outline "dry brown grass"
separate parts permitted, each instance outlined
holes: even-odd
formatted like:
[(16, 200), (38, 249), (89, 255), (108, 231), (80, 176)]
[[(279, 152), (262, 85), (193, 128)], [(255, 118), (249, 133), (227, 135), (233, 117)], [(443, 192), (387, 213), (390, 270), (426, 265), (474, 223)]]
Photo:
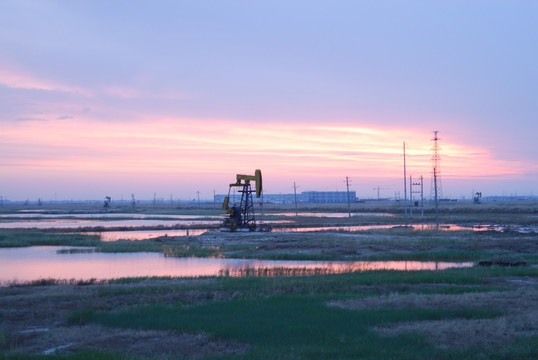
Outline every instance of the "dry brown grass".
[(273, 256), (283, 254), (291, 255), (334, 256), (371, 256), (413, 253), (419, 252), (464, 251), (509, 252), (516, 254), (538, 254), (538, 240), (535, 234), (509, 236), (502, 233), (483, 234), (471, 233), (465, 235), (442, 232), (438, 234), (433, 234), (386, 232), (381, 231), (377, 233), (344, 233), (330, 232), (308, 233), (231, 233), (209, 232), (202, 235), (188, 239), (180, 238), (171, 238), (167, 240), (181, 244), (188, 242), (189, 246), (210, 246), (220, 248), (223, 253), (229, 256), (234, 256), (238, 255), (250, 257), (263, 256)]
[[(235, 354), (247, 351), (246, 345), (212, 339), (205, 334), (192, 334), (167, 331), (140, 331), (129, 329), (112, 329), (94, 325), (77, 326), (68, 324), (69, 314), (73, 311), (86, 309), (103, 310), (117, 310), (140, 304), (159, 302), (167, 303), (188, 302), (206, 302), (207, 293), (187, 287), (211, 283), (213, 279), (175, 279), (166, 281), (149, 280), (134, 284), (119, 284), (80, 286), (70, 285), (30, 286), (22, 287), (0, 287), (0, 310), (2, 318), (0, 325), (0, 333), (4, 333), (5, 350), (11, 353), (40, 354), (52, 353), (57, 350), (63, 353), (84, 349), (107, 350), (132, 354), (140, 356), (165, 357), (193, 357), (223, 354)], [(177, 290), (170, 290), (160, 293), (121, 293), (132, 288), (154, 287), (164, 285), (168, 287), (179, 286)], [(120, 293), (116, 295), (100, 296), (103, 291)], [(216, 294), (216, 296), (231, 297), (231, 294)]]
[(180, 333), (169, 331), (157, 331), (153, 330), (145, 331), (126, 329), (107, 328), (96, 325), (85, 325), (83, 326), (57, 326), (50, 328), (28, 329), (17, 334), (15, 339), (10, 339), (13, 347), (10, 351), (38, 354), (51, 354), (57, 351), (64, 353), (73, 352), (84, 349), (105, 350), (130, 354), (138, 356), (167, 357), (175, 357), (186, 358), (207, 356), (221, 354), (236, 354), (244, 352), (249, 348), (245, 345), (211, 339), (204, 333), (196, 334)]
[(404, 295), (396, 294), (378, 297), (332, 301), (327, 305), (350, 309), (389, 308), (403, 309), (408, 308), (435, 309), (499, 309), (505, 311), (505, 315), (497, 318), (489, 319), (457, 319), (401, 323), (388, 326), (376, 327), (376, 331), (388, 336), (393, 336), (407, 332), (416, 332), (426, 335), (430, 342), (441, 347), (462, 347), (471, 346), (486, 347), (508, 343), (521, 336), (538, 336), (538, 289), (535, 283), (520, 287), (513, 291), (501, 292), (471, 293), (456, 295), (444, 295), (438, 294), (430, 295), (408, 294)]

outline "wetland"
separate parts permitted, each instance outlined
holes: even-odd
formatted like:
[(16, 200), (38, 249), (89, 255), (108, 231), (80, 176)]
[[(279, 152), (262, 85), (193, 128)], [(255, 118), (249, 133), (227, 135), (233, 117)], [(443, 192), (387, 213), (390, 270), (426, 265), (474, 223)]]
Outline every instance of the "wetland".
[[(399, 358), (468, 358), (529, 359), (538, 357), (538, 235), (534, 230), (538, 224), (537, 204), (516, 202), (475, 205), (450, 204), (441, 209), (441, 230), (426, 225), (435, 224), (430, 210), (424, 216), (404, 217), (400, 208), (390, 204), (353, 204), (351, 218), (341, 206), (304, 207), (297, 217), (290, 206), (264, 207), (263, 221), (272, 223), (276, 231), (269, 233), (221, 233), (216, 230), (221, 217), (217, 208), (119, 209), (112, 215), (86, 208), (42, 209), (0, 208), (0, 251), (27, 252), (34, 255), (4, 257), (35, 271), (31, 277), (6, 281), (0, 289), (0, 349), (2, 358), (121, 359), (192, 358), (224, 359)], [(131, 269), (141, 268), (137, 272), (76, 277), (74, 271), (65, 275), (43, 272), (54, 264), (60, 269), (84, 267), (77, 259), (101, 260), (107, 256), (114, 260), (124, 256)], [(153, 264), (143, 265), (150, 258), (174, 264), (214, 262), (240, 264), (237, 270), (224, 267), (212, 273), (152, 273)], [(52, 221), (72, 222), (73, 226), (17, 228), (1, 227), (1, 223)], [(419, 271), (405, 271), (384, 267), (362, 267), (358, 264), (390, 263), (406, 264), (437, 264)], [(513, 259), (526, 266), (495, 266), (476, 266), (482, 260)], [(154, 222), (128, 226), (121, 221), (149, 220)], [(348, 264), (345, 270), (327, 271), (334, 264)], [(107, 264), (95, 262), (87, 268), (103, 269)], [(443, 267), (444, 263), (467, 264), (461, 268)], [(148, 232), (151, 236), (129, 237), (139, 232)], [(89, 225), (78, 220), (104, 222)], [(313, 231), (286, 231), (286, 227)], [(0, 267), (6, 273), (7, 259)]]

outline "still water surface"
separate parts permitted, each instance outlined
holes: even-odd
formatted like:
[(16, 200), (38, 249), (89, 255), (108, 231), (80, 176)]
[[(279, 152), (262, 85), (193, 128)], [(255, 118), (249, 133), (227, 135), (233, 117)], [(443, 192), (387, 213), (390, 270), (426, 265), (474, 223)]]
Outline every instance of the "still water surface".
[(347, 262), (337, 261), (279, 261), (243, 259), (197, 258), (182, 258), (168, 257), (158, 253), (58, 253), (59, 250), (73, 249), (73, 247), (42, 246), (38, 247), (12, 248), (0, 248), (0, 285), (5, 285), (11, 282), (25, 282), (42, 279), (68, 279), (83, 280), (96, 279), (100, 280), (127, 277), (162, 276), (185, 277), (210, 276), (255, 276), (332, 274), (357, 271), (376, 270), (399, 270), (403, 271), (424, 270), (439, 270), (455, 267), (472, 267), (473, 263), (426, 262), (412, 261), (376, 261), (372, 262), (360, 261)]
[(297, 214), (294, 212), (287, 212), (283, 213), (267, 213), (267, 215), (276, 216), (282, 216), (293, 217), (297, 216), (301, 217), (317, 217), (338, 218), (342, 218), (340, 217), (346, 218), (350, 215), (352, 216), (350, 217), (369, 216), (392, 217), (396, 216), (394, 214), (377, 212), (378, 213), (370, 212), (355, 212), (349, 213), (345, 212), (298, 212)]
[(162, 226), (169, 227), (181, 225), (215, 225), (220, 224), (223, 220), (166, 220), (162, 219), (156, 220), (149, 219), (117, 220), (102, 220), (80, 219), (42, 219), (38, 220), (32, 220), (12, 221), (0, 222), (0, 229), (20, 229), (24, 228), (29, 229), (67, 229), (72, 228), (95, 227), (109, 228), (116, 227), (131, 227), (154, 226)]
[(162, 214), (151, 214), (129, 213), (96, 213), (70, 214), (66, 213), (62, 214), (35, 213), (21, 212), (23, 213), (5, 214), (1, 214), (0, 218), (31, 218), (35, 219), (58, 218), (71, 218), (94, 219), (115, 219), (113, 218), (129, 219), (201, 219), (205, 218), (210, 219), (221, 218), (223, 215), (184, 215)]

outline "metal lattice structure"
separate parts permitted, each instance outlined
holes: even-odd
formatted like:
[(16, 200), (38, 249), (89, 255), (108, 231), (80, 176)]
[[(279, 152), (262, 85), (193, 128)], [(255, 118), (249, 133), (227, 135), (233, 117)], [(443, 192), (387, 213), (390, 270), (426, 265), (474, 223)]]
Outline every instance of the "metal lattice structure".
[(241, 220), (242, 225), (252, 231), (256, 230), (256, 223), (254, 211), (254, 205), (252, 197), (252, 190), (249, 182), (243, 186), (243, 188), (239, 190), (241, 193), (241, 200), (240, 207), (242, 215), (242, 222)]
[(432, 138), (433, 144), (432, 149), (432, 176), (431, 183), (430, 200), (442, 199), (443, 195), (442, 194), (441, 171), (440, 166), (440, 151), (439, 142), (438, 131), (434, 131), (434, 137)]

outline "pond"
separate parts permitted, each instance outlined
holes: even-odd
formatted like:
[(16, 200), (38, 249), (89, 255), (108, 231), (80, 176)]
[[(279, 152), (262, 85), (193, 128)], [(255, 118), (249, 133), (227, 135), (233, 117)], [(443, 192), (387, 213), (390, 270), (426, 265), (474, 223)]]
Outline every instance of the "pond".
[[(302, 217), (315, 217), (338, 218), (345, 218), (349, 217), (349, 212), (299, 212), (296, 214), (295, 212), (275, 213), (271, 213), (269, 212), (265, 215), (272, 216), (280, 216), (293, 217), (297, 216)], [(368, 216), (391, 217), (395, 217), (396, 215), (390, 213), (370, 212), (351, 212), (351, 217)]]
[(34, 219), (61, 218), (102, 219), (113, 219), (117, 218), (124, 219), (195, 219), (214, 219), (221, 218), (225, 215), (185, 215), (177, 214), (179, 215), (167, 214), (151, 214), (129, 213), (92, 213), (76, 214), (77, 213), (70, 214), (68, 213), (60, 214), (38, 213), (22, 212), (9, 214), (0, 214), (0, 219), (5, 218), (23, 218), (25, 219), (30, 218)]
[[(148, 227), (181, 227), (194, 226), (198, 227), (209, 226), (219, 226), (222, 222), (224, 216), (190, 216), (174, 215), (168, 216), (164, 215), (152, 216), (143, 215), (131, 216), (118, 215), (101, 217), (103, 214), (61, 215), (46, 215), (35, 218), (29, 214), (14, 214), (18, 216), (8, 215), (0, 215), (0, 229), (65, 229), (88, 228), (125, 228)], [(275, 220), (267, 223), (276, 224), (291, 223), (291, 220)]]
[(88, 280), (93, 279), (101, 280), (128, 277), (163, 276), (182, 277), (217, 276), (265, 276), (288, 275), (332, 274), (348, 272), (374, 270), (399, 270), (403, 271), (438, 270), (456, 267), (472, 267), (473, 263), (401, 261), (292, 261), (282, 261), (243, 259), (201, 258), (178, 258), (165, 256), (159, 253), (94, 253), (63, 253), (58, 251), (73, 249), (73, 247), (40, 246), (34, 247), (0, 249), (0, 285), (4, 286), (14, 282), (27, 282), (42, 279)]

